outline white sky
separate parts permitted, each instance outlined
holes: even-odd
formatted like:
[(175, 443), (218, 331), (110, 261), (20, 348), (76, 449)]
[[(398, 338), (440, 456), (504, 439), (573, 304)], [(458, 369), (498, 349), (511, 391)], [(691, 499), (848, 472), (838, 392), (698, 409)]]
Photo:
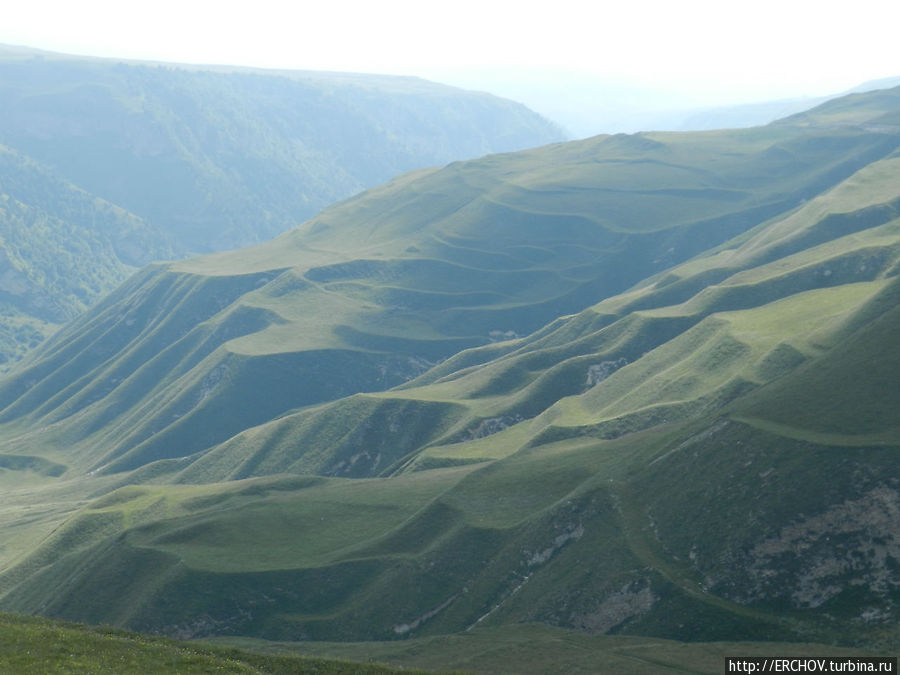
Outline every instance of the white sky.
[(895, 0), (810, 0), (618, 0), (614, 2), (471, 0), (432, 2), (427, 0), (303, 1), (161, 0), (139, 3), (122, 0), (24, 0), (5, 4), (0, 21), (0, 42), (81, 54), (185, 62), (422, 75), (426, 77), (456, 69), (515, 66), (565, 69), (652, 86), (721, 93), (723, 101), (833, 93), (870, 79), (900, 75), (900, 49), (895, 35), (900, 21), (900, 3)]

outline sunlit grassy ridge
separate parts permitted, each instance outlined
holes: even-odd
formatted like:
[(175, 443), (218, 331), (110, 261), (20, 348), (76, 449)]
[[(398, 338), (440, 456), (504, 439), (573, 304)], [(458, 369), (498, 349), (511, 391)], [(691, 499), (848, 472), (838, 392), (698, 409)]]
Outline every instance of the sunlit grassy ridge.
[(514, 150), (562, 140), (562, 132), (524, 106), (483, 93), (468, 92), (414, 78), (218, 68), (124, 62), (62, 55), (0, 45), (0, 244), (0, 369), (7, 369), (62, 324), (86, 309), (144, 264), (265, 241), (312, 216), (323, 207), (404, 171), (497, 152)]
[[(28, 437), (29, 454), (64, 444), (81, 448), (64, 461), (74, 472), (130, 470), (156, 460), (192, 457), (252, 427), (299, 409), (359, 392), (373, 392), (399, 385), (461, 350), (529, 334), (564, 314), (574, 313), (754, 228), (766, 227), (767, 239), (754, 235), (744, 249), (735, 244), (696, 274), (676, 271), (610, 314), (640, 323), (621, 357), (629, 361), (664, 341), (657, 328), (670, 337), (709, 312), (756, 305), (783, 296), (787, 287), (820, 287), (812, 259), (791, 272), (762, 271), (760, 255), (796, 266), (786, 256), (887, 221), (895, 199), (879, 202), (869, 184), (889, 177), (899, 136), (880, 129), (780, 125), (752, 130), (604, 137), (460, 163), (407, 175), (328, 209), (299, 228), (259, 247), (148, 268), (52, 342), (12, 379), (0, 384), (0, 420), (41, 421), (41, 431)], [(528, 384), (513, 406), (508, 399), (478, 403), (487, 417), (532, 418), (562, 396), (578, 393), (570, 375), (576, 367), (557, 350), (494, 381), (481, 393)], [(261, 472), (274, 470), (345, 470), (349, 476), (384, 472), (409, 453), (392, 448), (376, 464), (354, 461), (356, 450), (332, 462), (258, 462)], [(694, 301), (708, 304), (678, 322), (624, 316), (626, 310), (685, 301), (714, 281), (722, 282)], [(459, 419), (458, 392), (437, 393), (422, 434), (437, 438)], [(840, 204), (860, 198), (865, 205), (849, 224), (840, 219)], [(880, 243), (863, 238), (842, 264), (847, 267)], [(746, 268), (760, 269), (769, 279), (743, 281), (733, 273)], [(203, 479), (254, 474), (254, 469), (232, 467)], [(873, 262), (861, 279), (872, 279), (883, 272), (884, 260)], [(857, 178), (880, 159), (889, 165)], [(22, 444), (11, 442), (9, 452), (24, 452)], [(819, 258), (832, 260), (836, 251), (826, 249)]]
[[(0, 385), (8, 505), (0, 509), (0, 527), (11, 534), (0, 569), (2, 607), (185, 637), (239, 636), (282, 641), (396, 641), (435, 646), (437, 664), (462, 665), (439, 645), (489, 633), (527, 655), (525, 624), (542, 624), (589, 634), (635, 635), (686, 641), (762, 640), (896, 647), (900, 549), (900, 429), (897, 425), (900, 232), (895, 131), (804, 124), (741, 132), (601, 138), (412, 174), (337, 206), (268, 246), (147, 269)], [(712, 162), (717, 182), (771, 187), (739, 204), (697, 222), (685, 176), (703, 174)], [(629, 188), (636, 207), (628, 228), (615, 232), (601, 224)], [(494, 216), (544, 190), (546, 211), (509, 221)], [(609, 156), (640, 157), (649, 178), (607, 171)], [(673, 196), (671, 222), (657, 213), (660, 184)], [(553, 201), (565, 182), (578, 197)], [(800, 162), (782, 176), (770, 162)], [(685, 171), (693, 142), (702, 161)], [(370, 644), (373, 655), (404, 650)], [(431, 219), (423, 209), (438, 194)]]
[[(414, 462), (432, 467), (446, 446), (448, 463), (478, 459), (478, 446), (488, 459), (507, 455), (516, 445), (538, 432), (540, 440), (587, 433), (614, 436), (713, 410), (823, 353), (848, 326), (858, 325), (860, 308), (887, 288), (900, 260), (900, 221), (893, 218), (896, 197), (895, 158), (874, 164), (783, 220), (778, 219), (715, 253), (674, 268), (661, 277), (524, 339), (462, 353), (394, 392), (358, 397), (321, 409), (299, 412), (236, 437), (185, 472), (182, 480), (200, 480), (216, 475), (240, 476), (295, 470), (355, 475), (395, 472), (407, 456), (427, 447)], [(882, 199), (885, 215), (872, 220), (866, 213), (879, 206), (876, 195)], [(492, 438), (492, 434), (519, 423), (525, 426)], [(458, 443), (491, 435), (491, 439), (460, 447)], [(698, 288), (684, 303), (665, 305)], [(794, 242), (819, 242), (798, 251)], [(832, 224), (839, 219), (852, 225), (837, 230)], [(877, 392), (864, 377), (860, 386)], [(415, 423), (398, 424), (398, 414)], [(851, 211), (858, 199), (862, 209)], [(466, 368), (471, 360), (482, 365)]]

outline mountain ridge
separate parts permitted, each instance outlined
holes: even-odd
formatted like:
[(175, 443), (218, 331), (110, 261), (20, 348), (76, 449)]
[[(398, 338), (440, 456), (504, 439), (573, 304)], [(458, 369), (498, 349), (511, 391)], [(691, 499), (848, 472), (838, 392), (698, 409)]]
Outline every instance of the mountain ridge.
[(27, 56), (7, 51), (7, 58), (0, 58), (0, 84), (7, 104), (0, 118), (0, 140), (51, 168), (83, 188), (136, 214), (171, 236), (180, 253), (208, 252), (263, 241), (312, 215), (327, 204), (407, 170), (491, 152), (516, 149), (563, 139), (547, 122), (523, 106), (490, 96), (400, 77), (204, 68), (58, 55)]
[[(638, 635), (687, 641), (739, 639), (896, 646), (900, 555), (897, 394), (900, 251), (900, 137), (890, 121), (900, 108), (900, 89), (836, 101), (797, 118), (755, 130), (599, 138), (416, 172), (341, 203), (266, 246), (149, 268), (49, 342), (0, 383), (0, 452), (10, 481), (26, 476), (0, 515), (10, 546), (0, 571), (0, 606), (183, 636), (240, 636), (282, 641), (404, 640), (537, 623), (594, 634)], [(330, 399), (310, 397), (347, 377), (350, 386)]]
[(551, 124), (517, 103), (409, 78), (356, 74), (256, 71), (79, 57), (0, 45), (0, 145), (0, 195), (7, 203), (0, 217), (7, 280), (3, 299), (10, 315), (0, 319), (0, 357), (6, 370), (28, 350), (124, 280), (125, 276), (147, 263), (264, 241), (310, 216), (330, 202), (386, 180), (398, 172), (497, 151), (517, 149), (563, 139)]

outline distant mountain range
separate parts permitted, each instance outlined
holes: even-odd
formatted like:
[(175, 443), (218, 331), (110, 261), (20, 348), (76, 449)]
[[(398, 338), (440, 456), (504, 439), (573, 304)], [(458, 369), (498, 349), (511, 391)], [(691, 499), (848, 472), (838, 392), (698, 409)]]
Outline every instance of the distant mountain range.
[(815, 107), (832, 98), (852, 93), (900, 86), (900, 77), (869, 81), (845, 91), (835, 91), (828, 94), (767, 98), (763, 95), (749, 103), (726, 103), (735, 91), (703, 94), (676, 88), (670, 89), (605, 78), (586, 72), (549, 68), (524, 68), (501, 67), (493, 69), (439, 69), (427, 74), (433, 79), (469, 88), (490, 91), (523, 103), (560, 124), (572, 138), (586, 138), (600, 134), (671, 130), (708, 130), (757, 126)]
[(264, 241), (314, 215), (325, 206), (409, 170), (492, 153), (510, 151), (563, 140), (558, 128), (519, 104), (482, 93), (468, 92), (415, 78), (152, 64), (67, 56), (23, 48), (0, 47), (0, 193), (6, 205), (0, 215), (3, 274), (0, 293), (0, 360), (15, 361), (25, 350), (150, 261), (233, 248)]
[(896, 648), (900, 623), (900, 427), (896, 412), (900, 403), (900, 87), (842, 97), (766, 126), (736, 130), (603, 136), (411, 172), (331, 207), (267, 244), (170, 263), (150, 265), (45, 342), (0, 383), (0, 534), (0, 608), (188, 637), (238, 636), (281, 641), (397, 641), (493, 629), (524, 637), (533, 623), (592, 634), (637, 635), (686, 641), (765, 640)]
[(831, 99), (852, 93), (860, 93), (900, 86), (900, 76), (866, 82), (846, 92), (836, 93), (829, 96), (794, 98), (739, 105), (717, 107), (683, 113), (679, 122), (673, 113), (674, 128), (681, 130), (705, 130), (723, 128), (741, 128), (765, 124), (778, 119), (809, 110)]

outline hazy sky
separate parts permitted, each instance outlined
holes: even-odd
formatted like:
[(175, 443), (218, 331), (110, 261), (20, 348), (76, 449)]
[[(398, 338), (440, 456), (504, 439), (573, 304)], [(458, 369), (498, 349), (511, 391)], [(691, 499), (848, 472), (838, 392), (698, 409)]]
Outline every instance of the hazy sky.
[(141, 3), (116, 0), (32, 0), (6, 3), (0, 23), (0, 42), (74, 53), (172, 61), (407, 74), (427, 76), (483, 66), (564, 69), (656, 87), (720, 93), (722, 100), (751, 100), (776, 96), (809, 95), (839, 91), (869, 79), (900, 75), (900, 53), (896, 38), (900, 4), (894, 0), (856, 0), (852, 2), (773, 0), (619, 0), (615, 2), (457, 0), (437, 3), (425, 0), (303, 1), (156, 0)]

